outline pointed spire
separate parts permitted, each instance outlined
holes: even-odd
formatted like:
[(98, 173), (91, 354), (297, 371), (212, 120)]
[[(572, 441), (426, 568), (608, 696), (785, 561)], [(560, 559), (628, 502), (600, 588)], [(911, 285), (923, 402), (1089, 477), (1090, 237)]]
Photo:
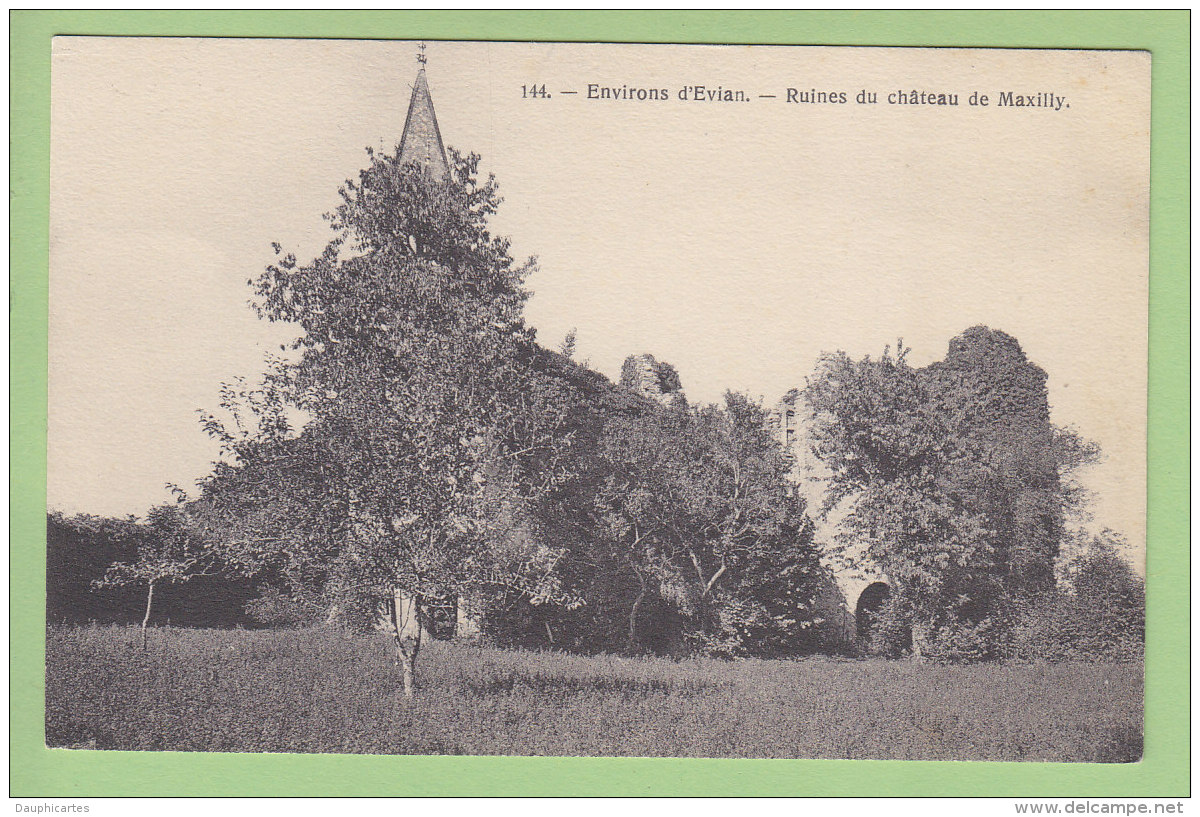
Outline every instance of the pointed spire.
[(426, 60), (423, 43), (417, 59), (422, 66), (419, 70), (414, 85), (400, 146), (400, 163), (416, 162), (428, 169), (436, 177), (445, 179), (450, 174), (444, 147), (429, 90), (424, 65)]

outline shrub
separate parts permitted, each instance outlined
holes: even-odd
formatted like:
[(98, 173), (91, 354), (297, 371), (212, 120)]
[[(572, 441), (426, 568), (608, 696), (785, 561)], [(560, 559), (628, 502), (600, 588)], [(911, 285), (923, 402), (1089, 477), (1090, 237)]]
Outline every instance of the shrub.
[[(959, 609), (946, 611), (928, 625), (921, 646), (921, 655), (941, 661), (960, 663), (994, 659), (1066, 661), (1141, 661), (1144, 652), (1145, 584), (1121, 553), (1129, 545), (1118, 535), (1107, 529), (1095, 537), (1074, 534), (1064, 539), (1058, 586), (1041, 592), (998, 597), (983, 611), (964, 601)], [(901, 594), (892, 594), (872, 617), (870, 641), (860, 646), (870, 654), (897, 658), (912, 651), (913, 611)]]
[(1075, 536), (1075, 555), (1064, 560), (1062, 582), (1056, 590), (1012, 605), (1008, 655), (1018, 658), (1056, 660), (1102, 660), (1140, 661), (1144, 651), (1144, 617), (1145, 601), (1144, 582), (1120, 554), (1119, 549), (1126, 546), (1120, 536), (1108, 530), (1090, 539)]
[(912, 640), (911, 615), (902, 598), (897, 593), (888, 596), (882, 605), (872, 616), (869, 640), (861, 646), (868, 654), (892, 658), (899, 657), (911, 650)]
[(1087, 550), (1070, 562), (1067, 572), (1071, 585), (1070, 606), (1074, 617), (1081, 625), (1076, 640), (1076, 647), (1090, 656), (1126, 660), (1141, 658), (1144, 647), (1145, 598), (1144, 580), (1136, 574), (1119, 552), (1128, 545), (1120, 536), (1108, 529), (1091, 540)]
[(925, 645), (924, 653), (927, 657), (944, 662), (963, 663), (987, 660), (997, 657), (1007, 635), (1002, 620), (989, 616), (977, 622), (965, 620), (952, 613), (943, 624), (932, 631)]
[(269, 586), (260, 586), (258, 597), (247, 602), (244, 606), (246, 614), (254, 621), (270, 627), (297, 628), (311, 625), (325, 618), (326, 610), (319, 600), (308, 593), (287, 594), (277, 588)]

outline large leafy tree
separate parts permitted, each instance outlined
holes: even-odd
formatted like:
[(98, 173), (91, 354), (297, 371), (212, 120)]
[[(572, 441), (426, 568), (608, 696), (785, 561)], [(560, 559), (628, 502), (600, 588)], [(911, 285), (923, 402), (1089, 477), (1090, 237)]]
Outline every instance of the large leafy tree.
[[(485, 595), (484, 629), (502, 642), (590, 651), (618, 650), (627, 647), (631, 606), (639, 605), (638, 619), (657, 601), (654, 593), (642, 590), (641, 562), (630, 563), (630, 554), (601, 506), (607, 501), (597, 496), (618, 483), (612, 477), (631, 468), (626, 458), (609, 458), (607, 439), (619, 427), (644, 438), (643, 452), (663, 443), (657, 435), (668, 418), (659, 403), (617, 386), (598, 373), (571, 361), (567, 355), (543, 351), (536, 359), (563, 418), (553, 457), (553, 473), (547, 472), (547, 490), (539, 492), (537, 501), (529, 506), (542, 538), (564, 556), (555, 568), (570, 599), (585, 604), (529, 604), (530, 599), (501, 587)], [(653, 498), (636, 493), (612, 497), (623, 505)], [(666, 646), (655, 643), (646, 646), (656, 649)]]
[(947, 473), (966, 464), (915, 369), (907, 364), (905, 349), (901, 345), (896, 353), (854, 361), (842, 352), (823, 357), (804, 394), (816, 417), (810, 434), (814, 453), (830, 467), (829, 489), (821, 513), (841, 513), (837, 544), (840, 556), (852, 566), (872, 565), (883, 571), (896, 587), (895, 602), (914, 629), (914, 642), (919, 649), (927, 632), (942, 617), (975, 596), (993, 579), (994, 536), (985, 519), (965, 502)]
[(912, 628), (914, 650), (920, 652), (939, 631), (978, 625), (1011, 600), (1051, 588), (1063, 520), (1080, 498), (1070, 473), (1096, 456), (1095, 448), (1070, 431), (1051, 426), (1043, 372), (1028, 362), (1013, 338), (985, 327), (974, 327), (953, 340), (946, 360), (920, 371), (907, 364), (905, 348), (856, 361), (841, 353), (824, 356), (804, 393), (816, 417), (812, 431), (813, 451), (831, 470), (823, 513), (840, 515), (840, 553), (851, 565), (873, 564), (896, 585), (890, 608)]
[(654, 631), (656, 622), (644, 614), (647, 599), (659, 600), (678, 615), (692, 646), (711, 653), (740, 654), (769, 651), (800, 642), (814, 615), (811, 605), (818, 565), (801, 502), (788, 491), (784, 454), (766, 429), (766, 418), (760, 406), (741, 395), (728, 392), (723, 406), (661, 409), (608, 422), (599, 446), (608, 470), (595, 495), (596, 518), (604, 538), (636, 580), (637, 591), (629, 608), (627, 649), (641, 648), (645, 630)]
[[(562, 419), (553, 381), (538, 371), (533, 332), (523, 324), (524, 279), (533, 266), (512, 261), (507, 240), (491, 235), (486, 224), (500, 202), (493, 179), (478, 179), (478, 157), (451, 153), (449, 176), (440, 179), (416, 163), (401, 164), (398, 155), (371, 155), (371, 165), (341, 189), (342, 203), (329, 218), (336, 234), (319, 257), (304, 265), (285, 253), (255, 281), (256, 307), (264, 319), (294, 323), (300, 331), (292, 361), (279, 361), (263, 389), (226, 393), (225, 407), (252, 420), (206, 418), (207, 427), (229, 448), (233, 462), (214, 473), (202, 499), (214, 520), (210, 528), (231, 560), (255, 569), (271, 563), (296, 581), (319, 581), (328, 596), (352, 607), (383, 603), (395, 637), (404, 690), (410, 695), (426, 612), (421, 599), (445, 598), (480, 584), (501, 584), (536, 598), (556, 596), (555, 552), (541, 543), (529, 507), (562, 470), (555, 453)], [(288, 420), (296, 409), (309, 418), (299, 434)]]
[(805, 503), (788, 482), (789, 461), (768, 428), (767, 415), (760, 404), (737, 392), (727, 392), (722, 406), (708, 405), (695, 410), (690, 436), (692, 443), (691, 461), (683, 463), (680, 492), (690, 529), (683, 539), (684, 552), (693, 571), (708, 617), (697, 639), (706, 651), (718, 654), (778, 655), (800, 652), (811, 646), (814, 624), (819, 614), (814, 604), (822, 576)]

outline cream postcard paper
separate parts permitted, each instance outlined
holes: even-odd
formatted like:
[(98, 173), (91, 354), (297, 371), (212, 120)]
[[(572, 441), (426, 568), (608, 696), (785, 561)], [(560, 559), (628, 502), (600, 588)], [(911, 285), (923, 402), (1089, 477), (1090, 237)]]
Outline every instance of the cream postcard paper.
[[(523, 315), (544, 348), (556, 349), (571, 332), (574, 360), (617, 385), (633, 364), (670, 364), (688, 407), (719, 404), (728, 389), (760, 402), (778, 441), (798, 460), (812, 459), (803, 429), (793, 439), (782, 398), (807, 384), (825, 352), (877, 359), (902, 337), (909, 365), (923, 369), (947, 358), (950, 342), (975, 326), (1004, 333), (1045, 376), (1049, 421), (1095, 443), (1101, 455), (1073, 475), (1088, 493), (1085, 511), (1070, 523), (1091, 534), (1110, 528), (1124, 541), (1120, 556), (1144, 575), (1150, 57), (1145, 52), (810, 47), (172, 39), (58, 37), (52, 61), (49, 508), (67, 515), (137, 516), (170, 499), (167, 482), (191, 492), (220, 452), (198, 423), (197, 411), (217, 408), (221, 383), (262, 373), (264, 358), (298, 335), (294, 326), (257, 319), (246, 282), (276, 260), (272, 241), (307, 264), (333, 235), (322, 215), (339, 206), (338, 187), (369, 164), (364, 147), (385, 155), (398, 150), (419, 84), (432, 112), (433, 143), (480, 154), (480, 175), (495, 174), (503, 201), (489, 228), (511, 239), (514, 258), (538, 257)], [(842, 583), (840, 651), (862, 647), (861, 594), (888, 577), (860, 565), (856, 579)], [(689, 617), (670, 590), (692, 560), (659, 550), (653, 597), (667, 618)], [(839, 748), (756, 748), (750, 753), (839, 757)], [(717, 568), (702, 573), (700, 597), (720, 591)], [(798, 486), (814, 516), (823, 484)], [(661, 643), (699, 643), (687, 633)]]

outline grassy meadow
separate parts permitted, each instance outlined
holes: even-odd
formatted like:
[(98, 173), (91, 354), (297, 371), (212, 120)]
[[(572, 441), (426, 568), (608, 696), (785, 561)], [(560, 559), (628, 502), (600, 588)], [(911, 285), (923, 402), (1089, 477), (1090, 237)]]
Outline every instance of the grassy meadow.
[(1141, 757), (1142, 669), (1134, 664), (985, 664), (952, 666), (904, 661), (815, 657), (797, 661), (634, 658), (515, 651), (436, 641), (421, 650), (417, 697), (404, 699), (387, 639), (328, 630), (280, 631), (154, 629), (145, 653), (136, 627), (61, 627), (47, 631), (46, 743), (53, 747), (135, 750), (317, 752), (331, 753), (924, 759), (1124, 762)]

